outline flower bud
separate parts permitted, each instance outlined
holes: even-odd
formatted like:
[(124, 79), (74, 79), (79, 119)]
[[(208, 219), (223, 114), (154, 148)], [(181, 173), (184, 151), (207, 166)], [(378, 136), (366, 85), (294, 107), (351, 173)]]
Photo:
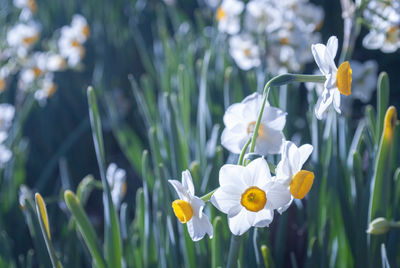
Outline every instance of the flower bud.
[(375, 219), (369, 224), (369, 226), (367, 232), (367, 233), (375, 235), (379, 235), (386, 234), (389, 230), (391, 226), (391, 224), (389, 221), (382, 217), (380, 217)]

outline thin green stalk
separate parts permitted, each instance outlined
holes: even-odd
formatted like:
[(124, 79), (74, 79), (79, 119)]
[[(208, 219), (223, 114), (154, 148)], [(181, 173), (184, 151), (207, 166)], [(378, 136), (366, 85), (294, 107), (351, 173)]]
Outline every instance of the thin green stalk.
[(237, 267), (237, 261), (239, 256), (239, 252), (241, 244), (242, 238), (241, 236), (236, 236), (232, 234), (228, 257), (227, 268), (232, 268)]
[(252, 138), (250, 137), (244, 146), (239, 157), (238, 161), (238, 165), (243, 165), (243, 161), (245, 153), (249, 145), (252, 140)]

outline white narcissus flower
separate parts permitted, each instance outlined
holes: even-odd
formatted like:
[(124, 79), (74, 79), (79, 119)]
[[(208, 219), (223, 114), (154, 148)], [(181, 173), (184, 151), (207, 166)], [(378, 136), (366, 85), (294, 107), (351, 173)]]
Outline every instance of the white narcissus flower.
[(216, 14), (216, 18), (218, 22), (218, 27), (219, 31), (224, 32), (230, 34), (237, 34), (240, 29), (240, 13), (244, 10), (244, 5), (241, 1), (235, 0), (224, 0), (218, 8)]
[(233, 58), (238, 66), (243, 70), (248, 70), (252, 68), (260, 65), (261, 63), (258, 46), (254, 42), (254, 41), (250, 35), (243, 34), (241, 35), (236, 35), (231, 37), (229, 41), (230, 49), (230, 53)]
[(167, 180), (173, 186), (179, 197), (179, 198), (172, 203), (172, 207), (175, 214), (178, 219), (181, 223), (186, 223), (188, 230), (190, 236), (193, 241), (200, 241), (207, 233), (211, 239), (213, 236), (213, 228), (211, 223), (207, 215), (203, 211), (205, 205), (204, 201), (195, 195), (195, 191), (192, 179), (190, 172), (187, 170), (182, 173), (182, 183), (176, 180)]
[(253, 0), (247, 3), (246, 9), (245, 24), (247, 29), (254, 32), (261, 33), (270, 33), (274, 31), (282, 26), (282, 17), (280, 11), (274, 7), (271, 3), (263, 0)]
[(363, 42), (363, 46), (368, 49), (379, 49), (385, 53), (392, 53), (396, 51), (400, 46), (400, 30), (398, 26), (391, 26), (384, 30), (372, 30), (364, 37)]
[(220, 186), (212, 196), (211, 201), (215, 207), (227, 215), (229, 227), (231, 231), (234, 235), (241, 235), (247, 231), (250, 227), (267, 227), (272, 222), (274, 214), (274, 210), (285, 206), (290, 202), (291, 198), (289, 190), (283, 184), (277, 183), (271, 177), (269, 168), (266, 160), (262, 158), (258, 158), (246, 166), (232, 165), (228, 164), (223, 166), (220, 170), (219, 177)]
[(15, 48), (19, 57), (24, 57), (27, 55), (27, 51), (36, 43), (39, 38), (40, 34), (40, 26), (36, 23), (32, 21), (25, 23), (20, 23), (11, 28), (7, 33), (7, 41), (11, 48)]
[[(298, 148), (293, 142), (289, 141), (285, 141), (283, 147), (282, 152), (282, 156), (281, 160), (278, 164), (276, 170), (276, 182), (280, 183), (289, 189), (291, 194), (293, 198), (299, 199), (303, 199), (310, 190), (313, 183), (314, 177), (314, 173), (306, 170), (302, 170), (302, 167), (309, 157), (313, 150), (313, 146), (309, 144), (305, 144)], [(290, 204), (289, 202), (288, 206), (277, 209), (281, 213), (286, 210)]]
[(75, 14), (72, 19), (71, 26), (76, 35), (77, 40), (79, 43), (83, 43), (86, 42), (89, 37), (90, 33), (90, 28), (85, 17), (79, 14)]
[(111, 163), (108, 167), (106, 173), (106, 175), (107, 181), (110, 186), (112, 200), (115, 208), (119, 209), (121, 202), (124, 197), (126, 193), (127, 188), (126, 183), (126, 171), (122, 169), (117, 167), (116, 163)]
[(315, 114), (318, 119), (322, 119), (326, 111), (332, 103), (336, 112), (341, 113), (340, 106), (340, 93), (347, 96), (351, 94), (352, 71), (348, 61), (343, 62), (337, 69), (334, 60), (338, 47), (338, 42), (337, 37), (333, 36), (328, 39), (327, 45), (321, 44), (313, 44), (311, 47), (312, 53), (317, 64), (321, 72), (326, 78), (324, 85), (324, 90), (315, 107)]
[[(253, 93), (247, 97), (240, 103), (236, 103), (229, 106), (223, 117), (225, 128), (222, 133), (221, 138), (221, 144), (231, 152), (237, 154), (241, 153), (243, 147), (250, 137), (252, 137), (258, 116), (262, 105), (263, 99), (262, 95), (258, 93)], [(264, 155), (267, 154), (276, 154), (280, 153), (282, 143), (284, 139), (283, 130), (286, 120), (286, 113), (279, 109), (271, 106), (266, 102), (259, 128), (255, 148), (255, 153)]]

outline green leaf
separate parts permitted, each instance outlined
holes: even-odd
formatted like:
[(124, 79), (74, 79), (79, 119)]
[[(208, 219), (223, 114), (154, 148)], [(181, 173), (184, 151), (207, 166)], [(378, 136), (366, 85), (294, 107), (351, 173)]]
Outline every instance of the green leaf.
[(104, 219), (105, 225), (105, 253), (108, 266), (118, 268), (122, 267), (122, 247), (119, 224), (117, 214), (113, 204), (109, 185), (106, 178), (105, 167), (105, 156), (101, 124), (96, 96), (93, 88), (89, 87), (87, 91), (89, 106), (89, 112), (93, 138), (100, 174), (103, 186)]
[(378, 121), (376, 127), (377, 127), (376, 132), (377, 133), (375, 143), (378, 144), (379, 140), (380, 140), (384, 123), (384, 120), (385, 114), (389, 104), (389, 78), (386, 72), (381, 72), (378, 79), (377, 98), (377, 119)]
[(211, 241), (211, 254), (212, 266), (213, 268), (222, 267), (224, 266), (223, 257), (222, 259), (223, 255), (222, 253), (224, 252), (223, 247), (223, 236), (222, 238), (223, 230), (223, 226), (222, 217), (218, 216), (214, 218), (213, 223), (213, 228), (214, 236), (212, 240)]
[(58, 259), (56, 254), (52, 243), (51, 240), (50, 228), (49, 223), (46, 206), (44, 201), (42, 197), (39, 193), (36, 193), (35, 196), (36, 211), (41, 229), (46, 245), (51, 261), (53, 267), (58, 267), (56, 268), (63, 267), (61, 263)]
[(76, 221), (80, 232), (84, 240), (97, 267), (104, 268), (106, 267), (100, 249), (96, 233), (93, 227), (78, 198), (74, 194), (74, 193), (69, 190), (64, 192), (64, 198), (67, 206)]

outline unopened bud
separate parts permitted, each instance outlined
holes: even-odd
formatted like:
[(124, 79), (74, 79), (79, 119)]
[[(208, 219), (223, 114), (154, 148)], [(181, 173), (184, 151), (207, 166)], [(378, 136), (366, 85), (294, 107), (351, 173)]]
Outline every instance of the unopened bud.
[(367, 232), (367, 233), (375, 235), (379, 235), (386, 234), (389, 230), (391, 226), (391, 224), (389, 221), (382, 217), (380, 217), (375, 219), (369, 224), (369, 226)]

